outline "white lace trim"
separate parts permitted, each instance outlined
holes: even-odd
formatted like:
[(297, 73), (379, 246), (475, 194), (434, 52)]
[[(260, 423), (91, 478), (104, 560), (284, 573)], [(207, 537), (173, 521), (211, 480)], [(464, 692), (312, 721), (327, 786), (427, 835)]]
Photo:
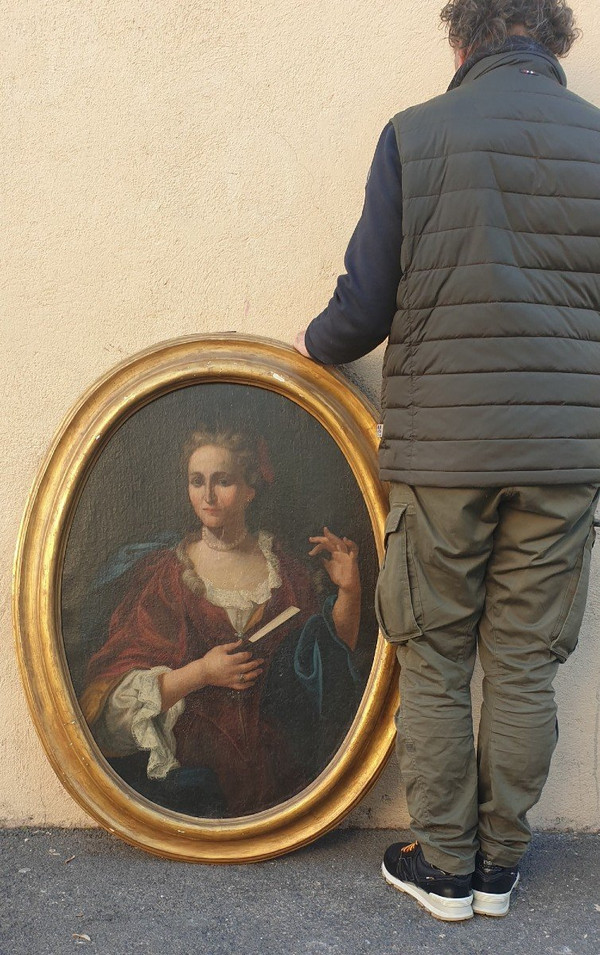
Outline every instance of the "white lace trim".
[(279, 572), (280, 568), (279, 562), (273, 551), (273, 536), (265, 531), (258, 531), (257, 543), (267, 563), (267, 577), (253, 590), (220, 588), (198, 575), (185, 549), (184, 541), (177, 547), (177, 555), (185, 567), (182, 577), (183, 581), (193, 592), (204, 595), (209, 602), (225, 611), (236, 633), (243, 633), (244, 629), (257, 607), (267, 602), (274, 590), (281, 586), (282, 582)]
[(185, 700), (180, 700), (165, 713), (161, 713), (162, 703), (159, 682), (160, 674), (171, 671), (169, 667), (160, 666), (147, 670), (134, 670), (128, 673), (109, 696), (96, 731), (99, 744), (115, 755), (128, 755), (138, 750), (149, 752), (147, 775), (153, 779), (164, 779), (170, 770), (178, 768), (180, 764), (175, 757), (176, 743), (173, 731), (175, 725), (185, 708)]
[(205, 586), (207, 599), (212, 603), (222, 607), (229, 606), (244, 610), (249, 603), (256, 605), (264, 603), (269, 599), (273, 590), (281, 586), (282, 582), (279, 573), (279, 562), (272, 549), (273, 536), (265, 531), (259, 531), (257, 539), (257, 543), (267, 563), (268, 577), (253, 590), (244, 590), (219, 588), (206, 579), (202, 578)]

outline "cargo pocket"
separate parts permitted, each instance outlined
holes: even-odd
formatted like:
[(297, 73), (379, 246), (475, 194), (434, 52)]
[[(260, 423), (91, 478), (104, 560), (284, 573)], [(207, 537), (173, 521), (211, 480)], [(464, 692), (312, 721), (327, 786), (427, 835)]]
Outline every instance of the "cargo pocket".
[(595, 540), (595, 527), (592, 526), (579, 561), (572, 574), (563, 604), (563, 609), (556, 628), (552, 635), (550, 649), (561, 663), (565, 662), (577, 645), (579, 633), (585, 609), (589, 580), (592, 548)]
[(421, 634), (422, 630), (417, 621), (417, 617), (422, 617), (421, 606), (413, 560), (406, 529), (406, 520), (407, 504), (402, 504), (392, 508), (386, 520), (384, 545), (385, 549), (384, 560), (378, 578), (375, 593), (375, 609), (378, 622), (384, 637), (391, 643), (398, 644), (406, 642), (411, 638)]

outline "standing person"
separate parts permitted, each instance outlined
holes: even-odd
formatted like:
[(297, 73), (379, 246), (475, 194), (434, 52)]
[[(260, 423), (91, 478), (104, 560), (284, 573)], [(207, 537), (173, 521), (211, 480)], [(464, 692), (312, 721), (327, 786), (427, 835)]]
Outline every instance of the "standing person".
[[(327, 308), (296, 338), (296, 349), (324, 365), (352, 361), (389, 338), (383, 368), (384, 429), (380, 449), (381, 477), (391, 483), (385, 559), (377, 586), (377, 610), (383, 632), (396, 647), (401, 668), (397, 747), (415, 842), (390, 846), (383, 860), (384, 877), (440, 919), (459, 920), (478, 914), (505, 915), (531, 833), (525, 816), (541, 795), (558, 735), (552, 678), (576, 645), (586, 599), (600, 469), (600, 110), (567, 90), (565, 75), (556, 57), (566, 55), (577, 36), (572, 10), (561, 0), (451, 0), (441, 12), (455, 56), (456, 73), (446, 93), (396, 115), (380, 136), (367, 185), (364, 209), (346, 254), (346, 269)], [(484, 673), (483, 702), (477, 752), (473, 742), (470, 689), (477, 644)]]

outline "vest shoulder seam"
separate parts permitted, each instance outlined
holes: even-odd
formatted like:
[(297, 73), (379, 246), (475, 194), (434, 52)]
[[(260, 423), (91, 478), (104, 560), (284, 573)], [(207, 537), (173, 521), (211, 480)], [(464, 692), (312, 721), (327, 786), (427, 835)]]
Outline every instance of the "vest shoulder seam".
[[(486, 114), (483, 118), (487, 121), (495, 121), (542, 125), (547, 125), (568, 130), (573, 129), (578, 129), (585, 130), (591, 133), (600, 135), (600, 126), (596, 127), (584, 124), (576, 123), (562, 122), (552, 119), (545, 119), (523, 118), (512, 116), (492, 115)], [(432, 127), (436, 124), (431, 123)], [(417, 132), (416, 128), (413, 132)]]
[(410, 442), (415, 444), (420, 443), (428, 444), (433, 443), (455, 443), (460, 444), (478, 442), (476, 443), (490, 442), (494, 443), (524, 441), (531, 443), (537, 441), (581, 441), (585, 442), (594, 441), (600, 441), (600, 433), (597, 435), (578, 436), (566, 435), (538, 435), (534, 438), (528, 437), (516, 437), (504, 438), (491, 436), (481, 437), (469, 437), (457, 438), (453, 437), (419, 438), (409, 438), (386, 433), (385, 439), (398, 442)]
[(555, 272), (558, 273), (575, 273), (579, 275), (595, 275), (600, 276), (600, 268), (596, 271), (585, 270), (580, 268), (572, 269), (550, 267), (519, 265), (512, 263), (492, 261), (482, 261), (478, 262), (459, 262), (449, 265), (438, 265), (420, 269), (410, 268), (405, 271), (404, 275), (419, 274), (425, 272), (429, 273), (483, 266), (497, 266), (516, 269), (520, 271)]
[[(577, 408), (575, 409), (590, 408), (596, 411), (600, 411), (600, 403), (597, 404), (550, 401), (540, 402), (497, 402), (481, 400), (473, 403), (448, 403), (440, 405), (423, 404), (419, 403), (418, 410), (442, 410), (459, 408), (463, 409), (467, 408), (471, 408), (475, 409), (487, 407), (511, 408), (546, 407)], [(406, 406), (402, 405), (390, 405), (388, 410), (395, 411), (403, 411), (407, 410)]]
[(479, 154), (485, 154), (518, 158), (530, 159), (537, 162), (541, 161), (546, 162), (564, 162), (572, 164), (577, 163), (588, 164), (600, 166), (600, 161), (592, 159), (582, 159), (570, 157), (544, 156), (537, 156), (533, 154), (524, 154), (512, 151), (506, 151), (493, 148), (487, 149), (474, 147), (467, 150), (459, 150), (442, 154), (430, 156), (419, 156), (413, 159), (401, 158), (402, 167), (416, 163), (421, 163), (429, 161), (446, 160), (451, 157), (455, 156)]
[(531, 235), (553, 237), (564, 239), (575, 238), (580, 238), (599, 239), (600, 235), (596, 234), (579, 233), (545, 232), (520, 230), (483, 223), (472, 225), (462, 226), (412, 233), (404, 233), (403, 239), (416, 238), (420, 238), (427, 236), (459, 231), (472, 231), (476, 229), (488, 229), (506, 232), (516, 236), (522, 235), (527, 237)]
[[(389, 378), (401, 378), (410, 379), (415, 381), (420, 378), (449, 376), (482, 375), (495, 375), (499, 374), (520, 375), (533, 375), (537, 374), (550, 375), (558, 375), (567, 374), (579, 376), (583, 376), (600, 377), (600, 372), (584, 371), (580, 370), (574, 371), (571, 369), (567, 370), (557, 369), (511, 369), (507, 370), (472, 368), (459, 371), (429, 372), (425, 371), (408, 375), (397, 373), (390, 375)], [(397, 345), (401, 343), (390, 343)]]
[[(594, 338), (582, 338), (574, 336), (555, 334), (557, 335), (531, 333), (533, 334), (527, 334), (489, 335), (482, 334), (478, 335), (459, 335), (450, 337), (444, 336), (437, 338), (424, 338), (418, 342), (419, 347), (431, 343), (436, 343), (457, 341), (504, 341), (528, 339), (537, 340), (560, 340), (581, 342), (587, 344), (593, 343), (600, 344), (600, 339)], [(399, 342), (394, 344), (403, 344)]]
[[(600, 472), (600, 466), (589, 465), (579, 466), (571, 466), (568, 468), (552, 468), (548, 466), (537, 468), (528, 465), (527, 467), (520, 470), (514, 467), (510, 468), (505, 467), (488, 469), (481, 468), (477, 473), (482, 473), (489, 474), (510, 472), (515, 474), (526, 473), (534, 473), (567, 474), (576, 471), (587, 471)], [(426, 468), (422, 466), (411, 468), (396, 467), (383, 465), (382, 470), (387, 472), (406, 473), (423, 473), (442, 474), (447, 473), (472, 475), (474, 470), (465, 471), (464, 468), (454, 469), (444, 464), (444, 468)], [(546, 440), (555, 440), (553, 439), (543, 439)]]
[[(409, 124), (411, 116), (415, 117), (418, 113), (428, 112), (432, 113), (432, 119), (428, 121), (427, 117), (418, 124), (413, 126), (410, 131), (415, 131), (429, 123), (433, 124), (438, 117), (433, 115), (437, 107), (441, 106), (441, 101), (444, 101), (443, 116), (447, 119), (448, 111), (446, 96), (451, 92), (454, 96), (459, 92), (461, 98), (469, 96), (473, 98), (479, 95), (473, 87), (467, 86), (446, 92), (400, 111), (393, 115), (390, 121), (401, 129), (403, 123)], [(600, 108), (577, 94), (573, 90), (563, 87), (559, 90), (544, 91), (540, 90), (535, 93), (535, 97), (547, 97), (565, 102), (567, 100), (595, 114), (600, 114)], [(506, 88), (496, 90), (498, 97), (504, 100), (507, 94), (523, 95), (523, 88)], [(465, 104), (462, 104), (460, 108), (464, 110)], [(459, 108), (457, 103), (454, 108)]]
[(447, 189), (428, 194), (404, 195), (404, 201), (408, 203), (414, 200), (432, 198), (438, 199), (443, 195), (448, 195), (459, 192), (478, 191), (490, 191), (503, 196), (507, 195), (526, 196), (530, 198), (553, 199), (563, 199), (573, 201), (578, 201), (593, 202), (600, 201), (600, 196), (568, 196), (561, 194), (548, 194), (532, 193), (528, 191), (507, 190), (489, 186), (464, 186), (464, 187), (453, 189)]
[(596, 311), (600, 316), (600, 308), (596, 309), (587, 306), (571, 305), (567, 303), (545, 302), (528, 302), (522, 299), (517, 301), (503, 300), (474, 300), (466, 302), (462, 301), (456, 302), (439, 302), (435, 304), (426, 306), (411, 306), (412, 311), (433, 311), (440, 308), (463, 307), (474, 305), (509, 305), (513, 304), (524, 305), (533, 305), (542, 306), (548, 308), (563, 308), (587, 311)]

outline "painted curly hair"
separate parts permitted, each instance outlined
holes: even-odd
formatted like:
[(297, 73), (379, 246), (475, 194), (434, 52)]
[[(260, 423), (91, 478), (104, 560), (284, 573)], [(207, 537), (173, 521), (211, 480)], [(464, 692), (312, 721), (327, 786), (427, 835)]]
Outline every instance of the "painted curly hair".
[(263, 486), (269, 483), (269, 475), (265, 475), (265, 470), (271, 467), (262, 460), (268, 454), (263, 438), (259, 438), (230, 427), (210, 427), (201, 424), (188, 438), (183, 446), (182, 459), (183, 470), (186, 478), (189, 459), (196, 450), (207, 445), (211, 445), (228, 450), (234, 457), (243, 474), (244, 479), (248, 485), (256, 490), (262, 490)]
[(530, 37), (540, 43), (557, 56), (565, 56), (582, 32), (575, 26), (573, 10), (563, 0), (449, 0), (440, 13), (441, 21), (447, 26), (449, 40), (452, 46), (466, 50), (468, 55), (478, 48), (500, 47), (507, 39), (513, 27), (520, 25)]

